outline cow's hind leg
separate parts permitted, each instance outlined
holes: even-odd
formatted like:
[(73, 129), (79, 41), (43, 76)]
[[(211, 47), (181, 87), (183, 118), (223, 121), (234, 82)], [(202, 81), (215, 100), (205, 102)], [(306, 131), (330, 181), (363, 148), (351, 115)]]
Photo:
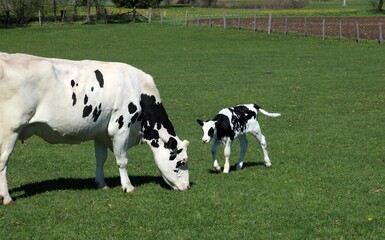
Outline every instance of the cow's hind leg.
[(236, 166), (237, 171), (243, 167), (244, 157), (246, 153), (248, 146), (248, 141), (246, 137), (246, 135), (241, 135), (239, 136), (240, 146), (240, 157), (239, 161)]
[(104, 165), (107, 158), (107, 155), (108, 149), (106, 145), (96, 140), (94, 142), (95, 151), (96, 165), (96, 176), (95, 181), (97, 184), (99, 189), (100, 188), (106, 190), (110, 189), (109, 188), (106, 183), (105, 181), (104, 170)]
[(18, 133), (12, 133), (8, 135), (2, 135), (0, 141), (0, 192), (0, 196), (3, 200), (3, 204), (6, 205), (12, 204), (13, 202), (12, 198), (10, 196), (8, 189), (6, 174), (7, 170), (7, 164), (10, 156), (13, 150), (18, 137)]
[(213, 144), (212, 147), (211, 151), (212, 153), (212, 166), (218, 171), (222, 170), (221, 169), (221, 168), (218, 163), (217, 158), (217, 150), (219, 143), (220, 142), (216, 139), (215, 139)]
[(260, 144), (261, 147), (263, 151), (264, 157), (265, 166), (267, 167), (271, 167), (271, 165), (272, 165), (268, 155), (267, 147), (267, 143), (265, 137), (261, 132), (258, 132), (253, 135), (257, 138), (257, 139)]

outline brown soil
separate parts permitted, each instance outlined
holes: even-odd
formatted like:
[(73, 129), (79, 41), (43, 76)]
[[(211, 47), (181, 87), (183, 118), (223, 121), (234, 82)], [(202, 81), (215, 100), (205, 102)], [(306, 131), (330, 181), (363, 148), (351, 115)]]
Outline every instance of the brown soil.
[[(346, 38), (359, 40), (364, 39), (378, 40), (380, 39), (385, 28), (385, 17), (305, 17), (277, 17), (271, 19), (271, 31), (276, 31), (286, 33), (297, 33), (305, 36), (309, 35), (322, 36), (328, 37), (329, 36), (340, 38)], [(234, 27), (244, 29), (259, 30), (268, 31), (269, 22), (269, 18), (256, 18), (256, 26), (254, 23), (255, 18), (247, 18), (237, 19), (231, 18), (233, 19), (226, 19), (226, 27)], [(224, 19), (215, 19), (211, 20), (199, 20), (199, 25), (210, 25), (208, 24), (223, 26), (224, 24)]]

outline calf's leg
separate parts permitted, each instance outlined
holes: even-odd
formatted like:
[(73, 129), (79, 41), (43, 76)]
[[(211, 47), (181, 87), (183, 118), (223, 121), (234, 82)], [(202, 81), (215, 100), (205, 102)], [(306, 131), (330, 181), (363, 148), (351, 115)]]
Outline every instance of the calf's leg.
[(222, 170), (221, 169), (221, 168), (218, 163), (217, 158), (217, 147), (218, 149), (219, 142), (216, 138), (213, 143), (211, 151), (212, 153), (212, 166), (218, 171)]
[(256, 132), (258, 133), (254, 133), (254, 135), (257, 139), (260, 144), (261, 147), (263, 151), (264, 157), (265, 166), (267, 167), (271, 167), (271, 165), (272, 165), (268, 155), (267, 147), (267, 143), (265, 137), (261, 132)]
[(240, 157), (239, 161), (236, 166), (236, 170), (238, 170), (242, 168), (243, 167), (244, 157), (248, 147), (248, 141), (246, 137), (246, 135), (241, 135), (239, 136), (240, 146)]
[(225, 142), (224, 153), (225, 158), (225, 162), (223, 172), (225, 173), (229, 173), (230, 167), (229, 159), (231, 151), (231, 145), (232, 141), (229, 139), (228, 138)]

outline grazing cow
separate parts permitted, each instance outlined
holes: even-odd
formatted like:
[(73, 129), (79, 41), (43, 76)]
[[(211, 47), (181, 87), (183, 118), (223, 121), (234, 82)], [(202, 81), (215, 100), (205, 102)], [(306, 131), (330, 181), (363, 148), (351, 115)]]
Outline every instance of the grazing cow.
[(189, 176), (187, 162), (188, 158), (187, 153), (188, 140), (183, 141), (178, 138), (162, 104), (159, 93), (151, 76), (127, 64), (86, 60), (82, 61), (75, 61), (40, 57), (23, 54), (14, 54), (0, 53), (0, 196), (5, 204), (13, 203), (8, 191), (6, 175), (7, 163), (17, 140), (25, 140), (33, 135), (37, 135), (49, 143), (61, 143), (76, 144), (90, 140), (94, 141), (96, 161), (96, 182), (100, 188), (107, 187), (104, 176), (103, 166), (109, 149), (114, 153), (119, 170), (122, 190), (127, 193), (134, 189), (129, 179), (126, 168), (127, 162), (127, 149), (141, 143), (147, 143), (153, 152), (155, 163), (161, 172), (164, 179), (173, 189), (184, 190), (189, 189)]
[(234, 107), (222, 109), (212, 120), (204, 121), (197, 119), (198, 124), (202, 127), (203, 132), (202, 143), (209, 143), (212, 138), (214, 138), (214, 142), (212, 148), (212, 164), (215, 169), (219, 171), (221, 169), (218, 163), (216, 154), (220, 140), (225, 146), (224, 150), (225, 162), (223, 172), (228, 174), (230, 167), (229, 162), (229, 158), (231, 150), (231, 143), (235, 138), (239, 138), (240, 142), (240, 159), (236, 166), (236, 169), (241, 169), (243, 165), (244, 157), (248, 146), (248, 142), (245, 134), (250, 133), (258, 140), (262, 148), (264, 156), (265, 166), (270, 168), (271, 164), (267, 150), (267, 144), (264, 135), (262, 135), (259, 123), (257, 118), (258, 110), (265, 115), (271, 117), (277, 117), (282, 116), (278, 113), (269, 113), (261, 108), (257, 105), (249, 104), (235, 106)]

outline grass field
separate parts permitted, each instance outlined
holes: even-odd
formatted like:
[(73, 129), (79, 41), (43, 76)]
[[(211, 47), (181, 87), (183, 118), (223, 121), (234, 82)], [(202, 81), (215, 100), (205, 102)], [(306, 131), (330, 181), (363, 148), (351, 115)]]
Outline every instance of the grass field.
[[(106, 177), (111, 190), (107, 192), (95, 189), (93, 184), (94, 170), (93, 146), (91, 142), (78, 145), (50, 145), (37, 138), (32, 138), (23, 144), (18, 143), (9, 163), (8, 182), (15, 205), (0, 207), (0, 235), (4, 239), (251, 239), (383, 239), (385, 235), (385, 141), (384, 117), (385, 91), (384, 46), (371, 44), (297, 37), (210, 28), (194, 28), (152, 24), (124, 25), (55, 25), (28, 28), (0, 29), (0, 51), (29, 53), (43, 56), (76, 59), (91, 59), (126, 62), (154, 75), (164, 104), (179, 136), (190, 141), (189, 160), (192, 189), (186, 192), (171, 191), (165, 188), (148, 147), (143, 145), (129, 150), (129, 174), (137, 191), (129, 194), (120, 192), (118, 170), (111, 154), (106, 164)], [(268, 169), (263, 166), (263, 156), (258, 144), (249, 137), (249, 146), (244, 169), (224, 174), (212, 173), (210, 165), (210, 146), (201, 144), (201, 131), (194, 119), (209, 119), (222, 107), (235, 105), (240, 103), (257, 103), (268, 111), (281, 113), (284, 117), (273, 119), (261, 116), (260, 123), (269, 145), (269, 151), (273, 166)], [(231, 162), (235, 165), (239, 152), (238, 142), (234, 142)]]

